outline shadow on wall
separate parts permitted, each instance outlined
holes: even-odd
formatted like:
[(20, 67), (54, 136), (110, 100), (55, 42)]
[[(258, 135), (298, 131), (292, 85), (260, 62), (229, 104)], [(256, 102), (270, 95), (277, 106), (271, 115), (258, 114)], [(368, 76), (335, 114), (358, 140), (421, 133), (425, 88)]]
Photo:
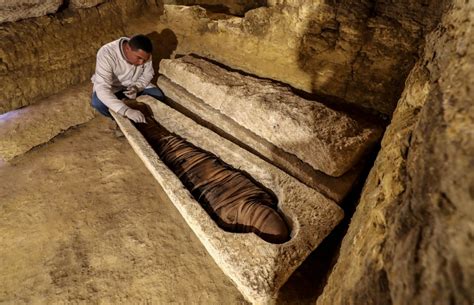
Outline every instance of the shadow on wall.
[[(300, 69), (311, 76), (311, 92), (326, 103), (341, 106), (338, 110), (351, 107), (343, 106), (349, 102), (355, 102), (347, 96), (349, 83), (355, 81), (353, 78), (354, 74), (353, 67), (354, 62), (359, 53), (366, 38), (363, 34), (365, 31), (365, 26), (364, 22), (354, 22), (351, 26), (351, 30), (355, 33), (350, 36), (350, 41), (345, 41), (346, 38), (342, 32), (342, 26), (337, 18), (338, 9), (335, 5), (325, 4), (321, 4), (316, 11), (310, 12), (306, 17), (307, 23), (303, 32), (298, 51), (298, 65)], [(360, 18), (365, 20), (366, 15), (369, 8), (361, 6), (355, 13)], [(369, 91), (365, 94), (370, 95)]]
[(376, 34), (377, 29), (381, 27), (376, 20), (377, 12), (373, 3), (357, 3), (353, 14), (347, 14), (345, 6), (339, 5), (321, 5), (318, 12), (310, 12), (307, 17), (307, 24), (302, 37), (298, 52), (298, 63), (300, 68), (311, 76), (311, 87), (313, 93), (323, 96), (330, 102), (343, 103), (351, 103), (350, 107), (361, 107), (372, 114), (379, 114), (383, 117), (390, 116), (394, 109), (402, 88), (405, 77), (413, 65), (416, 47), (407, 47), (396, 41), (396, 35), (404, 31), (394, 24), (390, 24), (378, 31), (384, 31), (385, 39), (390, 42), (380, 41)]
[(153, 66), (155, 73), (152, 83), (155, 84), (158, 77), (159, 65), (162, 59), (169, 59), (177, 47), (178, 43), (177, 37), (173, 31), (169, 29), (163, 29), (159, 34), (155, 31), (146, 35), (152, 42), (153, 46), (153, 50), (152, 54), (153, 60)]
[(298, 64), (301, 70), (311, 77), (311, 89), (313, 93), (335, 97), (380, 113), (384, 116), (391, 116), (403, 89), (406, 78), (417, 60), (419, 47), (423, 45), (423, 36), (436, 25), (444, 1), (433, 1), (415, 2), (408, 0), (400, 0), (393, 4), (389, 4), (382, 1), (362, 1), (350, 0), (345, 3), (334, 3), (326, 1), (317, 5), (305, 15), (306, 23), (298, 50)]

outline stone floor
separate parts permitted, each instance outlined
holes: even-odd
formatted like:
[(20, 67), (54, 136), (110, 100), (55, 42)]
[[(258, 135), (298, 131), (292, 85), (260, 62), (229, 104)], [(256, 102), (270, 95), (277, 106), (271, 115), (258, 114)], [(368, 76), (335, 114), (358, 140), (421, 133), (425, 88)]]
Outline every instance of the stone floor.
[(0, 268), (0, 304), (40, 303), (139, 304), (245, 304), (243, 297), (216, 265), (174, 207), (164, 196), (159, 186), (130, 147), (125, 138), (114, 138), (111, 124), (106, 119), (99, 117), (85, 124), (67, 131), (47, 143), (8, 163), (0, 164)]

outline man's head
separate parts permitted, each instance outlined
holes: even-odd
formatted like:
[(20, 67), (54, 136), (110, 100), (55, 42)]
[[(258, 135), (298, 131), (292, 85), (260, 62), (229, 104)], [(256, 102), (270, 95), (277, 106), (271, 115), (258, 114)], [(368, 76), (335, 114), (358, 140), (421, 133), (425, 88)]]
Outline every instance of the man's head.
[(149, 38), (143, 35), (136, 35), (132, 36), (128, 42), (124, 43), (124, 53), (126, 57), (128, 62), (134, 65), (138, 66), (143, 64), (149, 60), (151, 56), (153, 46)]

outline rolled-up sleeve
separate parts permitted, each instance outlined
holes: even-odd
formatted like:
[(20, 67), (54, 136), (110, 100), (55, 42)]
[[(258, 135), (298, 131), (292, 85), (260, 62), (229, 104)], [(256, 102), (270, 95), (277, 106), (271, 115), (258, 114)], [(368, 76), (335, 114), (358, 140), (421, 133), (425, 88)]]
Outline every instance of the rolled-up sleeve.
[(96, 66), (94, 80), (94, 88), (99, 99), (110, 109), (124, 116), (125, 111), (128, 107), (122, 101), (118, 99), (113, 92), (112, 88), (113, 78), (113, 60), (108, 54), (106, 50), (100, 49), (97, 54)]

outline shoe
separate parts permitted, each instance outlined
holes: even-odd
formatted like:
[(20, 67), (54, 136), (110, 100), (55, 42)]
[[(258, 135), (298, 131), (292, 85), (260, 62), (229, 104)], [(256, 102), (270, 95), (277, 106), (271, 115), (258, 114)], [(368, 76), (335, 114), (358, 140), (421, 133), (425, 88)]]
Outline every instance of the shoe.
[(113, 131), (115, 138), (120, 138), (124, 137), (124, 135), (120, 128), (116, 122), (114, 122), (114, 126)]
[(115, 131), (114, 129), (114, 134), (115, 138), (120, 138), (125, 137), (123, 133), (120, 129), (116, 129)]

